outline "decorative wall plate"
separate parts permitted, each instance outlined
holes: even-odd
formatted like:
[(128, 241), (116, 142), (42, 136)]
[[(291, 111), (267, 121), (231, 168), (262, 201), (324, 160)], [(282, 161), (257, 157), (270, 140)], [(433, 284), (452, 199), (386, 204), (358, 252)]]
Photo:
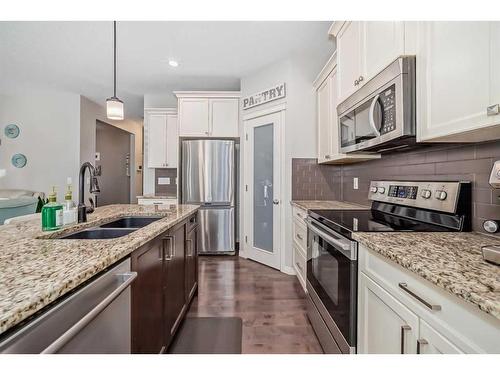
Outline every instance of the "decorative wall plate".
[(14, 124), (10, 124), (6, 126), (4, 130), (5, 135), (9, 138), (16, 138), (19, 136), (20, 130), (18, 126)]
[(25, 155), (20, 153), (12, 156), (11, 162), (14, 167), (19, 168), (23, 168), (27, 163), (27, 159)]

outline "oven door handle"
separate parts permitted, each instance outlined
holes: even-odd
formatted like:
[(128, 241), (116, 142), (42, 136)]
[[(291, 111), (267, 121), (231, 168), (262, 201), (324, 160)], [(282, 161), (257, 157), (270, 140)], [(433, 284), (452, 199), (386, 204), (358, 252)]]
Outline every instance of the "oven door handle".
[(375, 107), (377, 106), (380, 95), (376, 95), (372, 101), (369, 111), (369, 123), (378, 138), (381, 135), (377, 126), (375, 123), (375, 118), (374, 120), (375, 114)]
[(324, 225), (314, 222), (310, 219), (308, 219), (307, 224), (309, 230), (319, 236), (324, 240), (329, 243), (337, 249), (341, 253), (345, 256), (351, 260), (357, 260), (356, 247), (352, 245), (352, 241), (345, 242), (341, 239), (337, 239), (320, 228)]

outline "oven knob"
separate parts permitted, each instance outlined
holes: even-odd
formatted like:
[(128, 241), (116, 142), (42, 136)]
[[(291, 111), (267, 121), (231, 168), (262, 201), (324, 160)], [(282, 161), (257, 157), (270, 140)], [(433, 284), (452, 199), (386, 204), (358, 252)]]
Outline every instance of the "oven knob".
[(378, 189), (376, 188), (378, 187), (374, 186), (370, 188), (370, 190), (372, 193), (376, 193)]
[(431, 191), (429, 190), (423, 190), (421, 193), (421, 197), (425, 199), (429, 199), (431, 196)]
[(385, 188), (383, 187), (378, 187), (378, 193), (383, 194), (385, 193)]
[(439, 190), (435, 192), (436, 198), (439, 200), (445, 200), (447, 196), (447, 195), (446, 191), (440, 190)]

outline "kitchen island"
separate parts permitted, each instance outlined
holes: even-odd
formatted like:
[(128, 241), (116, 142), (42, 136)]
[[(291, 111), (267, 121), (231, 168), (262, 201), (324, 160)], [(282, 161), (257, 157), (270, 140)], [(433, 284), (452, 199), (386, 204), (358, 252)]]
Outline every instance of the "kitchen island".
[[(194, 216), (198, 209), (196, 205), (177, 205), (167, 210), (160, 210), (152, 206), (128, 205), (110, 205), (97, 208), (93, 214), (89, 214), (87, 223), (78, 224), (49, 233), (41, 231), (41, 226), (38, 219), (0, 227), (0, 334), (4, 333), (67, 294), (93, 277), (177, 225)], [(154, 216), (162, 218), (123, 237), (99, 240), (57, 239), (59, 237), (87, 228), (95, 227), (126, 216)]]

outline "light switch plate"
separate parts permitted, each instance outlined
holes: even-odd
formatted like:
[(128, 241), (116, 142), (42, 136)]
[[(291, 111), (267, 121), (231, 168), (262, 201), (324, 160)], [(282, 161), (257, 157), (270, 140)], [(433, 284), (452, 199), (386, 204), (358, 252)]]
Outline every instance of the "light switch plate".
[(170, 178), (166, 177), (159, 177), (158, 180), (158, 185), (169, 185), (170, 183)]
[(353, 189), (357, 190), (358, 189), (359, 189), (358, 181), (359, 183), (358, 177), (354, 177), (353, 180)]

